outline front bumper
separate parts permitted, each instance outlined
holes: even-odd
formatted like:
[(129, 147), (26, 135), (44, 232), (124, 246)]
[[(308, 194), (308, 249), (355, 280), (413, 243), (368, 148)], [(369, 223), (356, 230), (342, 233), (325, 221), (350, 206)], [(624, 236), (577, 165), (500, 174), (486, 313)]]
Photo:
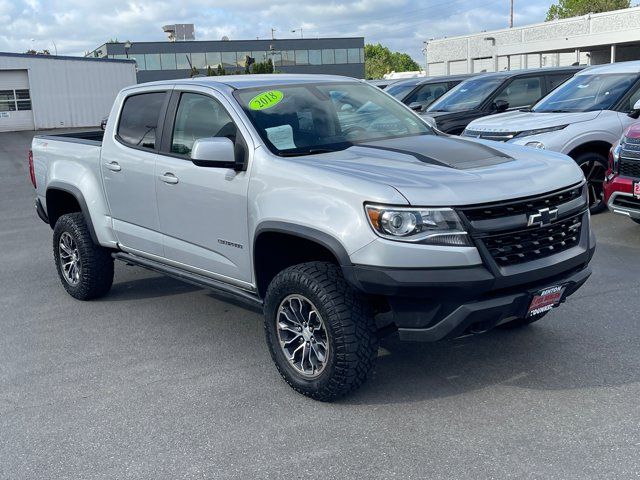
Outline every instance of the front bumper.
[(626, 177), (621, 177), (617, 175), (605, 181), (604, 185), (605, 193), (605, 200), (609, 209), (615, 213), (624, 215), (634, 219), (640, 220), (640, 201), (633, 196), (632, 189), (634, 179)]
[(588, 228), (583, 228), (579, 244), (573, 248), (538, 260), (510, 267), (495, 267), (487, 258), (484, 265), (461, 268), (414, 269), (396, 269), (357, 265), (343, 267), (345, 278), (356, 290), (376, 298), (389, 309), (402, 340), (421, 341), (434, 341), (488, 330), (510, 319), (524, 317), (534, 293), (544, 288), (559, 285), (565, 286), (562, 302), (581, 287), (591, 275), (591, 269), (588, 265), (595, 251), (595, 239), (589, 227), (589, 218), (586, 212), (583, 220)]

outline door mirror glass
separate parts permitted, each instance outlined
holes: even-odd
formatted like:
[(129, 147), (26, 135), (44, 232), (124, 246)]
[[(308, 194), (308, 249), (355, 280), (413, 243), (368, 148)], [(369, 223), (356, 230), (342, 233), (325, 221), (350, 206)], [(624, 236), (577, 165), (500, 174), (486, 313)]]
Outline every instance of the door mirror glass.
[(636, 111), (640, 111), (640, 99), (639, 99), (634, 103), (633, 108), (633, 110)]
[(493, 105), (495, 113), (499, 113), (504, 112), (509, 108), (509, 102), (508, 102), (504, 100), (496, 100)]
[(198, 139), (193, 144), (191, 154), (191, 160), (195, 165), (203, 167), (236, 168), (234, 145), (230, 139), (225, 137), (207, 137)]
[(410, 108), (415, 111), (420, 112), (423, 110), (423, 104), (419, 102), (413, 102), (409, 104), (409, 108)]

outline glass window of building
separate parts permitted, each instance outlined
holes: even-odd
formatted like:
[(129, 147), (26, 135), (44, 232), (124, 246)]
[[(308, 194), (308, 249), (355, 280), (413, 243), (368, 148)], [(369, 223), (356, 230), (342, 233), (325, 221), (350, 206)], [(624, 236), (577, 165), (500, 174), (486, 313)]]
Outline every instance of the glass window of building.
[(160, 54), (146, 54), (144, 55), (145, 59), (146, 70), (161, 70), (160, 58)]
[(161, 53), (160, 56), (161, 62), (161, 66), (162, 70), (175, 70), (177, 66), (176, 63), (176, 57), (175, 53)]
[(364, 48), (360, 48), (359, 50), (360, 54), (360, 63), (365, 63)]
[(282, 56), (281, 52), (277, 51), (278, 52), (271, 52), (268, 54), (268, 58), (271, 58), (272, 62), (273, 62), (274, 66), (279, 67), (277, 66), (282, 66)]
[(246, 58), (247, 56), (251, 57), (251, 52), (245, 51), (241, 52), (237, 52), (237, 61), (236, 65), (239, 67), (244, 68), (246, 63)]
[(251, 51), (251, 56), (255, 59), (256, 63), (265, 62), (267, 57), (266, 56), (266, 52), (264, 51)]
[(347, 57), (347, 49), (335, 49), (335, 63), (338, 64), (344, 64), (348, 62)]
[(297, 65), (308, 65), (309, 63), (309, 51), (307, 50), (296, 50), (295, 53), (295, 61)]
[(138, 70), (146, 70), (145, 57), (143, 54), (137, 54), (139, 55), (134, 55), (130, 57), (131, 59), (135, 60)]
[(321, 50), (310, 50), (308, 51), (309, 55), (309, 64), (312, 65), (322, 65)]
[(191, 58), (193, 67), (200, 69), (205, 68), (207, 64), (206, 59), (205, 53), (201, 52), (195, 52), (191, 54)]
[(360, 53), (358, 48), (349, 48), (347, 52), (348, 52), (348, 63), (361, 63), (360, 60)]
[(236, 52), (222, 52), (222, 63), (223, 67), (232, 67), (236, 66)]
[(335, 64), (335, 57), (334, 50), (332, 49), (323, 49), (322, 52), (322, 64)]
[(207, 52), (206, 55), (206, 64), (207, 66), (216, 67), (222, 63), (221, 57), (221, 53), (219, 52)]
[(190, 60), (191, 62), (191, 53), (182, 52), (180, 53), (176, 53), (176, 68), (179, 70), (186, 70), (191, 68), (189, 62)]
[(127, 59), (127, 56), (124, 54), (118, 54), (116, 55), (110, 55), (111, 58), (116, 59)]
[(30, 92), (27, 88), (22, 90), (15, 90), (15, 95), (16, 99), (17, 109), (19, 111), (31, 110)]
[(281, 52), (282, 60), (282, 65), (285, 66), (295, 65), (295, 52), (292, 50), (284, 50)]

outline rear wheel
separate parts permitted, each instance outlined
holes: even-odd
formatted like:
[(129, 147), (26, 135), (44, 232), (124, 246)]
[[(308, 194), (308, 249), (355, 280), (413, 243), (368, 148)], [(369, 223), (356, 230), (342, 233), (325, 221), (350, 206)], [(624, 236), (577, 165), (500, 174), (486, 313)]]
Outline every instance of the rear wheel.
[(589, 208), (592, 214), (600, 213), (606, 209), (606, 204), (604, 200), (604, 182), (607, 165), (607, 159), (600, 154), (593, 152), (587, 152), (579, 155), (574, 159), (582, 170), (587, 181)]
[(302, 394), (321, 401), (331, 401), (357, 389), (366, 379), (374, 365), (377, 353), (377, 332), (372, 315), (366, 303), (359, 298), (346, 282), (338, 266), (324, 262), (311, 262), (293, 266), (279, 273), (270, 284), (265, 299), (265, 333), (271, 356), (280, 374), (292, 388)]
[(61, 216), (55, 224), (53, 238), (53, 249), (58, 275), (66, 291), (75, 298), (81, 300), (88, 300), (104, 296), (110, 289), (113, 281), (114, 271), (113, 260), (108, 250), (94, 243), (92, 239), (82, 213), (77, 212)]

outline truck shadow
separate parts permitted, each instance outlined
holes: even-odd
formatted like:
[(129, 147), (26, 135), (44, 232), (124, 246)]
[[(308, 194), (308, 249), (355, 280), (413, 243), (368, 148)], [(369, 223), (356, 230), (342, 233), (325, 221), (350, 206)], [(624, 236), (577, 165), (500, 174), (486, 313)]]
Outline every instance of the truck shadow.
[(405, 403), (459, 395), (472, 391), (500, 385), (525, 389), (544, 390), (566, 390), (588, 388), (602, 388), (640, 382), (640, 371), (633, 353), (640, 346), (637, 338), (622, 339), (611, 345), (591, 345), (591, 342), (576, 342), (575, 332), (564, 330), (561, 326), (542, 323), (520, 330), (507, 331), (497, 330), (478, 336), (430, 344), (400, 342), (396, 336), (382, 340), (376, 369), (369, 381), (361, 390), (340, 402), (348, 404), (384, 404)]

